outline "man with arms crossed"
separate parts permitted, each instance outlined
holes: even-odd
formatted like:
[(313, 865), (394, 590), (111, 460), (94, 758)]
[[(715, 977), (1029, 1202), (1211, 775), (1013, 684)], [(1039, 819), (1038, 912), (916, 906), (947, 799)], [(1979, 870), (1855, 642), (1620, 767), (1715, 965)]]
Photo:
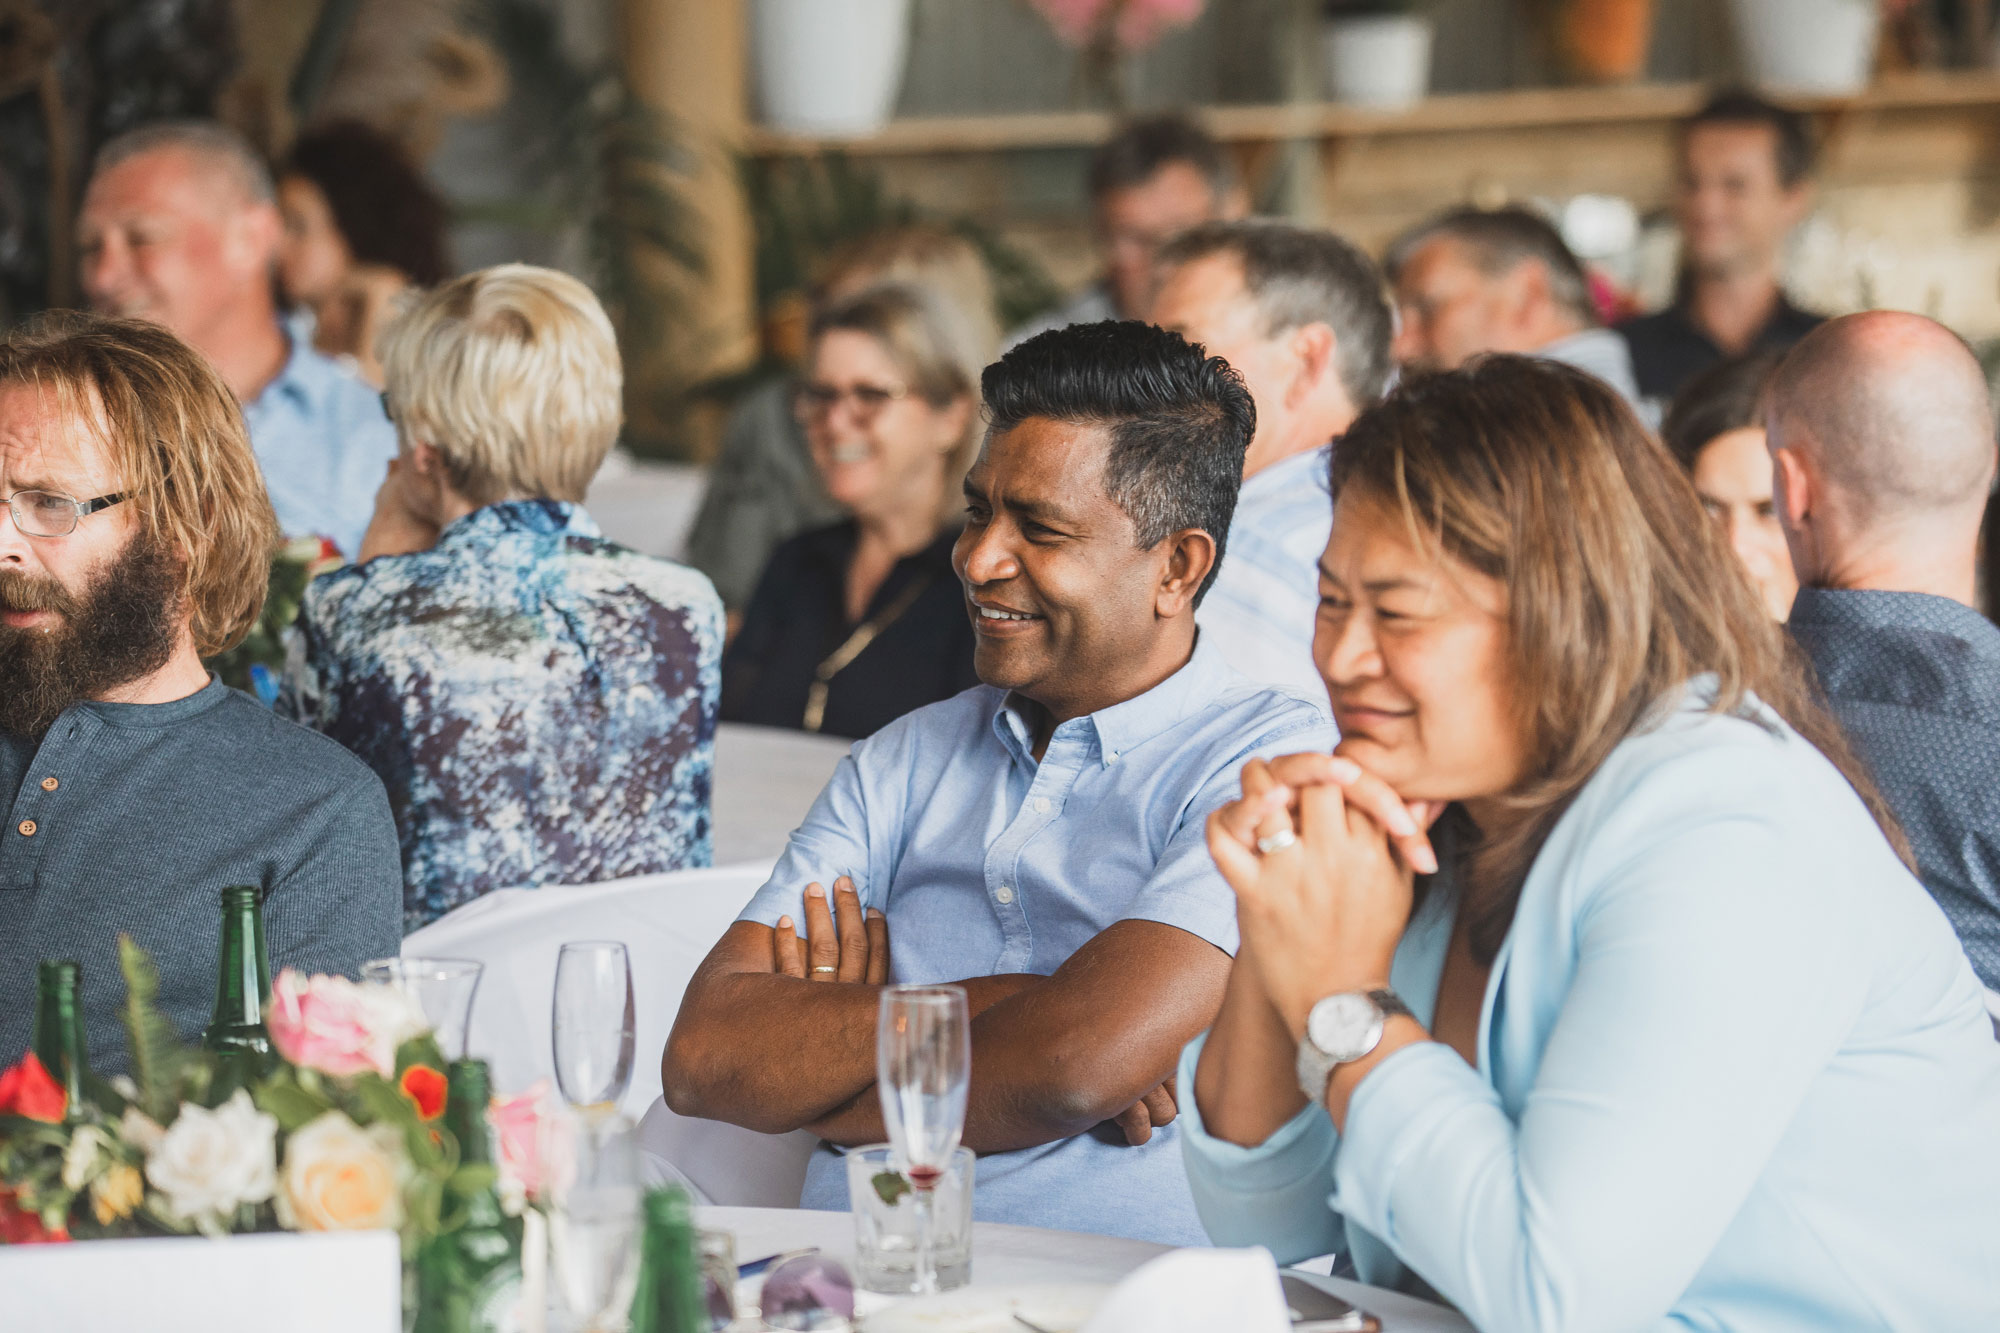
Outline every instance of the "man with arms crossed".
[(398, 835), (379, 779), (336, 743), (286, 721), (210, 676), (200, 660), (237, 644), (263, 607), (276, 528), (236, 403), (219, 377), (195, 351), (155, 324), (69, 314), (0, 338), (0, 797), (11, 804), (0, 827), (0, 1051), (10, 1060), (29, 1044), (39, 959), (79, 960), (90, 1063), (102, 1073), (124, 1068), (116, 936), (130, 932), (159, 965), (161, 1009), (189, 1041), (206, 1025), (214, 1001), (222, 887), (260, 886), (271, 967), (353, 975), (366, 960), (396, 954), (402, 938)]
[(1996, 468), (1993, 414), (1981, 365), (1957, 334), (1922, 316), (1880, 310), (1838, 318), (1808, 335), (1782, 362), (1766, 392), (1767, 443), (1774, 460), (1774, 500), (1801, 587), (1787, 625), (1812, 661), (1829, 702), (1910, 839), (1920, 879), (1944, 908), (1983, 984), (2000, 990), (2000, 628), (1973, 609), (1980, 524)]
[(953, 555), (978, 635), (976, 664), (984, 685), (909, 715), (853, 748), (791, 842), (776, 871), (690, 983), (662, 1063), (671, 1108), (772, 1133), (807, 1127), (829, 1142), (809, 1164), (804, 1206), (845, 1208), (845, 1170), (837, 1150), (885, 1138), (873, 1079), (879, 982), (962, 982), (972, 1004), (973, 1073), (964, 1143), (981, 1154), (974, 1211), (979, 1218), (1205, 1245), (1181, 1166), (1169, 1080), (1180, 1047), (1208, 1024), (1219, 1003), (1236, 937), (1233, 898), (1203, 846), (1203, 819), (1233, 795), (1245, 759), (1331, 745), (1332, 730), (1310, 704), (1244, 680), (1195, 629), (1194, 608), (1220, 561), (1253, 420), (1252, 402), (1235, 375), (1173, 334), (1135, 323), (1097, 323), (1038, 335), (986, 370), (983, 387), (992, 428), (966, 486), (968, 521)]
[(1241, 373), (1256, 405), (1256, 430), (1245, 458), (1243, 484), (1226, 544), (1230, 555), (1198, 612), (1198, 622), (1237, 670), (1259, 682), (1290, 687), (1323, 704), (1326, 690), (1311, 657), (1321, 558), (1330, 536), (1333, 506), (1326, 482), (1333, 442), (1363, 410), (1380, 398), (1389, 379), (1392, 318), (1380, 271), (1363, 253), (1331, 233), (1261, 220), (1204, 225), (1173, 240), (1161, 253), (1151, 322), (1181, 334)]

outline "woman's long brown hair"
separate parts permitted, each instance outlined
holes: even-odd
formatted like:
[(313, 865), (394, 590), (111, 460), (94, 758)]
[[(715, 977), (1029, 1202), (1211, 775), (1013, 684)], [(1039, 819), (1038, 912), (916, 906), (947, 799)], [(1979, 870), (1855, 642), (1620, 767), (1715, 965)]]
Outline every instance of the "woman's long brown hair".
[(1711, 673), (1719, 684), (1710, 711), (1747, 715), (1752, 694), (1831, 761), (1853, 786), (1906, 864), (1912, 859), (1900, 830), (1831, 715), (1820, 702), (1803, 657), (1773, 621), (1679, 467), (1615, 393), (1587, 374), (1550, 361), (1495, 355), (1456, 372), (1413, 378), (1357, 420), (1335, 449), (1331, 472), (1334, 497), (1351, 491), (1403, 516), (1417, 542), (1502, 582), (1508, 590), (1509, 651), (1529, 759), (1524, 779), (1497, 802), (1507, 817), (1480, 831), (1463, 863), (1473, 950), (1482, 961), (1491, 962), (1510, 927), (1527, 872), (1563, 812), (1623, 738), (1663, 720), (1662, 706), (1694, 677)]

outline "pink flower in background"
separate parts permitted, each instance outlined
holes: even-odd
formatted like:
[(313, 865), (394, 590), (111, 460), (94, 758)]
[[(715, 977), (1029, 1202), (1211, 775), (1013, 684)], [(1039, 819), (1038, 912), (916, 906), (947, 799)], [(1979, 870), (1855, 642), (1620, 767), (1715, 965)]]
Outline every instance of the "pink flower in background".
[(396, 1051), (402, 1043), (428, 1030), (422, 1014), (400, 989), (385, 985), (361, 985), (338, 976), (314, 976), (309, 979), (292, 969), (284, 969), (274, 983), (268, 1028), (279, 1054), (292, 1063), (338, 1078), (372, 1070), (386, 1078), (394, 1076)]
[(1135, 50), (1151, 45), (1165, 31), (1193, 23), (1203, 11), (1207, 0), (1030, 0), (1065, 42), (1080, 47), (1102, 40), (1108, 33), (1122, 49)]
[(527, 1200), (541, 1202), (567, 1185), (574, 1172), (574, 1149), (571, 1126), (565, 1114), (553, 1102), (549, 1080), (544, 1077), (513, 1098), (494, 1098), (488, 1113), (497, 1144), (501, 1189), (513, 1210)]

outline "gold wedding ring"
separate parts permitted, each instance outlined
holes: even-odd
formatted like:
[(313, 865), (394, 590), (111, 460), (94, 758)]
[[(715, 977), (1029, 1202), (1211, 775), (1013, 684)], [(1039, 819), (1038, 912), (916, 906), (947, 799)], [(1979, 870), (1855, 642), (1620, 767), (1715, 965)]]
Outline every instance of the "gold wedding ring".
[(835, 966), (823, 965), (817, 965), (812, 968), (812, 973), (835, 973), (839, 969)]

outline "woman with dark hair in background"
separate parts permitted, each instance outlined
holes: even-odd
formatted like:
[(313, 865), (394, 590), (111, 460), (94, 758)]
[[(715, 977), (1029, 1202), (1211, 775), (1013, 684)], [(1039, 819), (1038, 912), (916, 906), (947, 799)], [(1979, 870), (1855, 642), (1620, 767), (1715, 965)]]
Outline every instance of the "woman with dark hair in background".
[(1353, 423), (1333, 457), (1334, 533), (1323, 561), (1315, 651), (1342, 740), (1335, 751), (1246, 764), (1242, 798), (1209, 818), (1208, 845), (1237, 895), (1241, 943), (1215, 1025), (1182, 1058), (1180, 1129), (1195, 1202), (1217, 1244), (1268, 1246), (1282, 1263), (1338, 1251), (1371, 1283), (1433, 1288), (1485, 1333), (1681, 1328), (2000, 1328), (1993, 1264), (2000, 1218), (2000, 1056), (1973, 971), (1942, 911), (1909, 871), (1894, 821), (1670, 458), (1612, 391), (1578, 370), (1520, 357), (1492, 357), (1467, 370), (1411, 382)]
[(363, 377), (380, 386), (383, 378), (373, 345), (395, 296), (409, 286), (431, 287), (451, 274), (446, 238), (449, 208), (396, 139), (358, 121), (340, 121), (308, 131), (297, 140), (278, 174), (278, 200), (285, 227), (277, 268), (285, 301), (311, 316), (313, 345), (328, 355), (349, 357)]
[(1705, 511), (1715, 520), (1776, 621), (1786, 621), (1799, 586), (1774, 503), (1772, 461), (1767, 448), (1761, 409), (1762, 393), (1781, 356), (1768, 353), (1726, 361), (1701, 374), (1675, 399), (1662, 428), (1662, 438), (1690, 476)]

